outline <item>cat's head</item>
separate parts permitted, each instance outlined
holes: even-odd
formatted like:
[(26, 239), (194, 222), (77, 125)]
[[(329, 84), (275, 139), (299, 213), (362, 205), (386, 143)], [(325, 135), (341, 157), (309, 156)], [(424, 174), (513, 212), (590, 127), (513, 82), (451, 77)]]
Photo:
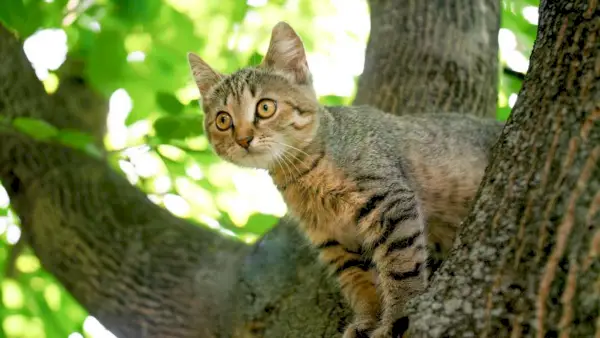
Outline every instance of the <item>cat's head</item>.
[(192, 53), (188, 54), (189, 61), (192, 73), (200, 92), (205, 115), (204, 126), (209, 142), (219, 156), (227, 161), (242, 166), (269, 169), (284, 161), (300, 154), (315, 138), (319, 122), (318, 116), (319, 104), (314, 90), (303, 44), (299, 37), (287, 23), (281, 21), (273, 28), (269, 48), (261, 64), (255, 67), (247, 67), (228, 75), (222, 74), (214, 70), (198, 56)]

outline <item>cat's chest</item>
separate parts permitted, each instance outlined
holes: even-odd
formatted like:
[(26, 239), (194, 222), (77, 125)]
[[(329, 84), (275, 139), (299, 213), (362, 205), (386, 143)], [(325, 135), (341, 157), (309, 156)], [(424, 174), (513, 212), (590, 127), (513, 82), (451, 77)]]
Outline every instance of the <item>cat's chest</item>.
[(287, 186), (280, 191), (288, 207), (290, 214), (300, 222), (301, 226), (314, 243), (334, 239), (353, 248), (361, 241), (357, 238), (357, 229), (355, 224), (356, 214), (367, 198), (359, 190), (355, 182), (346, 176), (343, 171), (336, 167), (332, 161), (325, 157), (320, 163), (294, 183)]

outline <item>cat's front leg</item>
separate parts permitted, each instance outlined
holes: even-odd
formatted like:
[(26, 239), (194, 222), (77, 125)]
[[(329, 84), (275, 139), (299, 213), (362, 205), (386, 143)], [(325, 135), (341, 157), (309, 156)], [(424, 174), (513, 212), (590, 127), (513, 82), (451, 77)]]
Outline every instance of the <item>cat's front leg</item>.
[(370, 218), (371, 223), (362, 225), (366, 240), (365, 244), (372, 249), (373, 259), (378, 270), (379, 288), (382, 299), (382, 314), (381, 319), (376, 329), (369, 337), (374, 338), (394, 338), (402, 336), (407, 327), (408, 322), (403, 313), (407, 301), (424, 290), (427, 280), (425, 264), (427, 257), (425, 224), (417, 198), (411, 189), (405, 186), (397, 186), (388, 193), (382, 202), (377, 213)]
[(365, 259), (360, 252), (353, 251), (346, 248), (338, 242), (334, 240), (327, 240), (317, 245), (320, 260), (328, 265), (330, 271), (337, 279), (343, 296), (353, 311), (354, 315), (353, 320), (344, 331), (343, 338), (366, 338), (377, 324), (380, 310), (380, 303), (374, 281), (375, 269), (371, 265), (369, 259)]

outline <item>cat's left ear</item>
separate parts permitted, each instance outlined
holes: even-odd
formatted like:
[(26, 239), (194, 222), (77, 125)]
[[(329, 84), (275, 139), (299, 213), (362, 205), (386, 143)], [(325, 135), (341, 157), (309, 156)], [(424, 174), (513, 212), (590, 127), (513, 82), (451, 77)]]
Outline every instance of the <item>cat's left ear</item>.
[(280, 22), (273, 27), (269, 48), (261, 65), (280, 70), (288, 73), (294, 76), (296, 81), (300, 84), (309, 84), (311, 81), (311, 75), (309, 70), (304, 47), (300, 38), (288, 23), (284, 22)]
[(199, 89), (201, 96), (204, 98), (211, 87), (212, 87), (222, 79), (222, 75), (215, 71), (205, 62), (201, 58), (195, 54), (190, 52), (188, 55), (188, 59), (192, 74), (197, 85)]

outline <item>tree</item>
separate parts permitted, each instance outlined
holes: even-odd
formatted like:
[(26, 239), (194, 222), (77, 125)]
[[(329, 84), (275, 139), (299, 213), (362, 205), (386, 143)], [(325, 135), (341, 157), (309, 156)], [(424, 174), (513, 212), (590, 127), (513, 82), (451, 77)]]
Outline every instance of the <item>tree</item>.
[[(333, 336), (343, 325), (349, 314), (336, 290), (315, 261), (315, 257), (293, 225), (285, 219), (257, 243), (250, 246), (179, 219), (152, 203), (102, 160), (36, 135), (37, 139), (5, 126), (0, 131), (0, 178), (21, 221), (24, 237), (49, 272), (56, 276), (71, 294), (118, 337), (213, 337), (233, 334), (237, 337)], [(598, 280), (597, 233), (600, 222), (600, 175), (598, 163), (600, 148), (599, 110), (600, 12), (593, 1), (546, 1), (540, 7), (540, 26), (528, 74), (514, 110), (498, 143), (470, 216), (466, 220), (453, 252), (434, 277), (430, 289), (411, 303), (411, 337), (483, 335), (487, 334), (592, 336), (599, 304), (594, 282)], [(371, 0), (370, 4), (372, 29), (355, 103), (369, 103), (398, 114), (420, 111), (455, 111), (491, 115), (495, 113), (499, 2), (474, 0), (460, 4), (445, 2), (433, 6), (414, 1)], [(49, 97), (34, 75), (15, 37), (4, 28), (0, 28), (0, 115), (7, 118), (28, 117), (42, 119), (62, 130), (75, 127), (97, 135), (97, 125), (76, 122), (83, 112), (102, 113), (82, 107), (77, 97), (96, 97), (91, 86), (78, 73), (77, 56), (70, 56), (74, 65), (61, 82), (73, 87)], [(47, 127), (52, 138), (57, 132)]]

